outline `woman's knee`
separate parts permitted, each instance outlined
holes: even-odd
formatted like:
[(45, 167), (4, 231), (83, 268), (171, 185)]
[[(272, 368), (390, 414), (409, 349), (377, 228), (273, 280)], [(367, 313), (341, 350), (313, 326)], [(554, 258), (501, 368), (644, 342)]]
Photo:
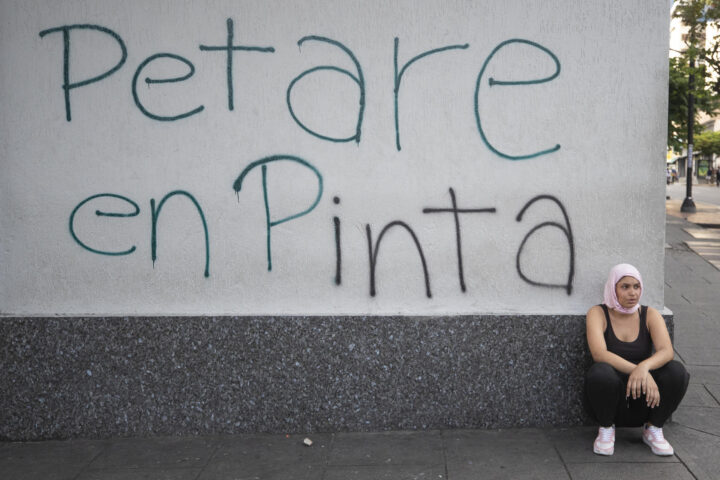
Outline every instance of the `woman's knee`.
[(688, 385), (690, 376), (683, 364), (675, 360), (672, 360), (664, 366), (654, 372), (656, 377), (656, 382), (668, 385), (672, 385), (683, 390), (684, 391)]
[(597, 362), (592, 365), (587, 372), (585, 380), (588, 388), (596, 387), (608, 388), (618, 384), (619, 378), (617, 371), (609, 364), (604, 362)]
[(616, 373), (615, 369), (608, 363), (604, 362), (594, 362), (588, 370), (586, 376), (593, 377), (598, 377), (596, 376), (605, 377), (615, 377)]

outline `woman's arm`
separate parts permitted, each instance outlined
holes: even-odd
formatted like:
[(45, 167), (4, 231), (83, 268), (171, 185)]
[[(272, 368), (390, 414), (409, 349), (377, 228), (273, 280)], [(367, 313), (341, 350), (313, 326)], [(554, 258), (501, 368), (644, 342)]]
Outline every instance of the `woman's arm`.
[(674, 353), (672, 343), (664, 320), (658, 311), (652, 307), (648, 307), (647, 316), (647, 324), (651, 337), (655, 352), (652, 356), (640, 363), (640, 365), (646, 366), (648, 370), (655, 370), (662, 367), (674, 358)]
[(604, 362), (609, 364), (614, 368), (622, 373), (629, 374), (636, 368), (636, 365), (624, 359), (618, 355), (608, 351), (604, 337), (604, 333), (606, 326), (606, 322), (603, 310), (600, 306), (594, 306), (588, 312), (586, 318), (586, 333), (588, 345), (594, 362)]
[(639, 363), (637, 367), (632, 371), (628, 380), (626, 395), (632, 395), (634, 399), (639, 397), (641, 393), (646, 395), (647, 404), (651, 407), (658, 406), (660, 399), (659, 391), (649, 370), (655, 370), (663, 366), (673, 359), (674, 353), (671, 341), (664, 320), (657, 310), (648, 306), (647, 319), (647, 324), (655, 350), (655, 353), (647, 359)]

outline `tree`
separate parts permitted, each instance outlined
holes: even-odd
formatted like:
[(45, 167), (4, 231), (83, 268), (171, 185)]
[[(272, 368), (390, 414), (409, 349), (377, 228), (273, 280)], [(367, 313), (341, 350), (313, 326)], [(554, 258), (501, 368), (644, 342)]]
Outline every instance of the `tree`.
[(720, 155), (720, 132), (704, 132), (694, 137), (694, 145), (695, 151), (704, 155)]
[(681, 57), (669, 58), (669, 99), (668, 122), (668, 146), (676, 151), (680, 151), (687, 145), (689, 77), (691, 73), (695, 75), (694, 98), (694, 131), (701, 131), (702, 127), (698, 120), (700, 113), (704, 113), (710, 116), (716, 115), (720, 102), (717, 95), (709, 89), (706, 81), (707, 77), (706, 69), (697, 67), (690, 69), (687, 58)]
[(709, 45), (705, 45), (707, 26), (716, 27), (720, 26), (720, 0), (681, 0), (674, 2), (673, 17), (681, 19), (684, 25), (688, 27), (686, 59), (690, 56), (703, 62), (708, 65), (708, 74), (712, 71), (715, 75), (709, 85), (716, 93), (720, 93), (720, 46), (718, 42), (720, 35), (715, 35)]
[[(687, 47), (680, 55), (669, 60), (669, 100), (668, 123), (668, 146), (679, 152), (687, 143), (689, 96), (692, 92), (694, 99), (694, 118), (693, 127), (699, 131), (698, 117), (702, 112), (713, 117), (720, 103), (718, 96), (720, 92), (720, 52), (718, 46), (719, 35), (706, 47), (706, 27), (720, 25), (720, 0), (680, 0), (674, 4), (673, 17), (681, 19), (684, 25), (688, 27), (686, 42)], [(694, 84), (691, 93), (689, 78), (693, 76)]]

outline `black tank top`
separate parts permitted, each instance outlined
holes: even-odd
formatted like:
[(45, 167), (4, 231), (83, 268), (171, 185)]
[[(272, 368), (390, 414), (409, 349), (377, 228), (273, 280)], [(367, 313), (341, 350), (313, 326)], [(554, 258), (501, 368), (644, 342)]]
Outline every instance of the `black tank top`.
[(647, 325), (647, 306), (641, 306), (640, 311), (640, 325), (638, 337), (634, 341), (626, 342), (619, 340), (614, 333), (610, 319), (608, 308), (605, 304), (600, 304), (604, 312), (607, 326), (604, 332), (604, 337), (608, 351), (616, 354), (628, 361), (637, 365), (638, 364), (652, 355), (653, 343)]

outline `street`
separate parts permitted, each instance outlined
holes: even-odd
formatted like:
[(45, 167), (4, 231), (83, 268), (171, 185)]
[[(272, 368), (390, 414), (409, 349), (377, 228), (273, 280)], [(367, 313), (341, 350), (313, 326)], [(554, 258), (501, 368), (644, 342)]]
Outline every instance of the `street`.
[[(701, 184), (692, 186), (692, 196), (694, 201), (720, 206), (720, 188), (713, 185)], [(681, 181), (666, 187), (666, 194), (673, 200), (682, 200), (685, 198), (686, 190), (686, 185), (683, 178)]]

